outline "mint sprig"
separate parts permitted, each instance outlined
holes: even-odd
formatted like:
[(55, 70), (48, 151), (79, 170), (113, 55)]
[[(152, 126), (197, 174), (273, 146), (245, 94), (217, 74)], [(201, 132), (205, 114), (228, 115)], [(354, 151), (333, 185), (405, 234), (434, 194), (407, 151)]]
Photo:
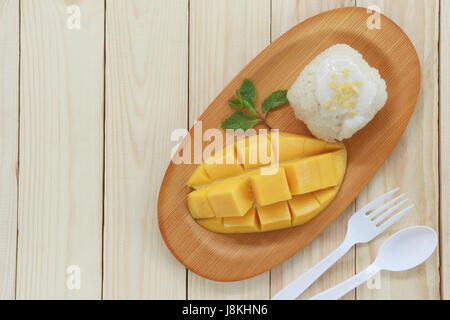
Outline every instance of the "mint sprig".
[(250, 129), (254, 127), (257, 123), (259, 119), (253, 116), (245, 114), (244, 112), (235, 112), (229, 117), (223, 121), (222, 126), (223, 129), (232, 129), (234, 130), (241, 129), (245, 131)]
[[(265, 119), (256, 109), (255, 104), (257, 93), (256, 87), (251, 80), (245, 78), (239, 90), (236, 90), (236, 95), (237, 99), (232, 99), (228, 100), (229, 104), (236, 109), (245, 109), (251, 114), (249, 115), (243, 112), (236, 112), (222, 122), (222, 128), (236, 130), (241, 129), (245, 131), (251, 129), (261, 120), (267, 127), (271, 128), (267, 123)], [(288, 101), (286, 95), (288, 90), (278, 90), (269, 95), (263, 102), (262, 109), (265, 117), (269, 111), (287, 103)]]

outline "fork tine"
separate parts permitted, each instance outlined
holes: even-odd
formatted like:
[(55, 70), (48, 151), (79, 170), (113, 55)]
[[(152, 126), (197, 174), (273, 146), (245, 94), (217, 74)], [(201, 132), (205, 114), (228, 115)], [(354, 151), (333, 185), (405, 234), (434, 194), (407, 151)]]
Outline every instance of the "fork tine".
[(357, 211), (354, 215), (364, 214), (376, 206), (384, 201), (388, 198), (393, 194), (399, 190), (401, 188), (396, 188), (384, 194), (373, 200), (367, 204)]
[(387, 217), (393, 212), (402, 206), (402, 205), (408, 201), (408, 199), (404, 199), (381, 214), (372, 221), (376, 224), (377, 224), (382, 221), (383, 221), (383, 219)]
[(388, 219), (388, 220), (378, 227), (380, 233), (384, 231), (389, 227), (399, 220), (401, 218), (409, 211), (415, 206), (412, 203), (411, 205), (402, 210), (398, 213), (392, 217)]
[(375, 218), (375, 217), (386, 209), (390, 207), (399, 200), (405, 196), (405, 194), (404, 193), (391, 200), (375, 210), (371, 213), (368, 216), (369, 219)]

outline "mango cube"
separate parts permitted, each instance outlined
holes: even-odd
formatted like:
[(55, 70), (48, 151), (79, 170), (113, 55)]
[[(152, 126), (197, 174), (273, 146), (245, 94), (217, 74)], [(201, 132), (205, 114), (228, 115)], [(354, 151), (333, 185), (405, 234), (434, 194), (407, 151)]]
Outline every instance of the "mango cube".
[(222, 217), (243, 216), (251, 207), (253, 202), (249, 192), (247, 183), (243, 180), (233, 180), (212, 186), (210, 190), (207, 194), (207, 197), (212, 208), (215, 213), (216, 217)]
[(294, 195), (304, 194), (329, 187), (337, 185), (339, 181), (336, 168), (337, 165), (333, 153), (327, 153), (309, 157), (286, 163), (282, 165), (286, 172), (286, 175), (291, 193)]
[(211, 181), (203, 165), (199, 165), (189, 179), (187, 183), (188, 186), (194, 187), (210, 183)]
[(234, 144), (226, 147), (222, 150), (216, 154), (205, 160), (203, 164), (205, 170), (210, 179), (215, 180), (237, 175), (242, 174), (244, 171), (241, 165), (237, 162), (236, 154), (234, 148)]
[(223, 220), (225, 220), (222, 218), (210, 218), (206, 219), (200, 219), (196, 221), (203, 227), (214, 232), (224, 233), (225, 232)]
[(244, 139), (239, 140), (236, 144), (237, 159), (244, 167), (247, 170), (262, 166), (268, 165), (271, 163), (272, 151), (272, 147), (271, 143), (270, 136), (266, 134), (259, 134), (261, 135), (250, 136)]
[(266, 206), (257, 207), (258, 214), (261, 225), (261, 231), (267, 231), (279, 229), (286, 228), (291, 226), (291, 215), (286, 201), (281, 202)]
[(264, 175), (260, 173), (251, 175), (249, 177), (250, 184), (255, 198), (256, 203), (260, 205), (267, 205), (286, 200), (291, 199), (291, 195), (285, 173), (284, 169), (280, 167), (275, 174), (269, 175)]
[(188, 206), (192, 216), (196, 219), (215, 217), (215, 214), (208, 200), (206, 195), (210, 188), (204, 188), (192, 192), (188, 194)]
[(290, 200), (288, 202), (292, 217), (292, 225), (295, 226), (300, 225), (305, 223), (311, 219), (322, 209), (320, 204), (315, 197), (310, 194), (301, 195), (295, 196)]
[(307, 193), (315, 190), (320, 189), (320, 176), (318, 175), (318, 171), (317, 160), (310, 158), (306, 158), (292, 162), (289, 162), (282, 165), (285, 170), (288, 183), (290, 191), (293, 195), (297, 195)]
[(244, 216), (240, 217), (228, 217), (224, 218), (224, 227), (227, 232), (234, 233), (245, 233), (256, 232), (260, 231), (260, 226), (258, 216), (257, 216), (255, 207), (252, 207)]
[(243, 171), (242, 167), (238, 164), (206, 164), (205, 167), (206, 171), (211, 178), (214, 179), (219, 179), (237, 175), (243, 172)]
[(333, 153), (328, 153), (317, 156), (318, 165), (319, 169), (319, 173), (321, 180), (321, 189), (327, 188), (332, 186), (336, 186), (339, 183), (337, 173), (337, 165), (336, 160)]
[(321, 205), (328, 205), (334, 198), (337, 193), (338, 189), (335, 187), (331, 187), (333, 188), (329, 188), (317, 191), (313, 193), (314, 196), (318, 201)]

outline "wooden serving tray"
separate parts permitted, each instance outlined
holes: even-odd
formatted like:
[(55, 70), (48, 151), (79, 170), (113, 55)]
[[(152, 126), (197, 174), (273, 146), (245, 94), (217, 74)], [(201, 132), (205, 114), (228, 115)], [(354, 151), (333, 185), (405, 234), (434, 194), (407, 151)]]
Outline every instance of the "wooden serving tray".
[[(221, 122), (234, 111), (227, 103), (246, 77), (253, 81), (258, 91), (257, 107), (261, 105), (261, 100), (276, 89), (289, 89), (303, 68), (318, 54), (334, 44), (345, 43), (359, 51), (372, 67), (377, 68), (387, 83), (388, 99), (384, 107), (366, 127), (344, 142), (348, 150), (348, 167), (341, 189), (332, 203), (321, 213), (305, 225), (283, 230), (253, 234), (237, 234), (229, 235), (210, 232), (197, 224), (191, 217), (188, 211), (186, 197), (191, 190), (185, 184), (197, 165), (169, 165), (161, 186), (158, 204), (158, 216), (161, 233), (169, 249), (178, 260), (190, 270), (203, 277), (219, 281), (237, 281), (256, 276), (282, 263), (308, 244), (345, 210), (370, 180), (387, 158), (399, 140), (407, 125), (414, 110), (420, 87), (420, 65), (415, 49), (405, 33), (391, 20), (381, 14), (381, 28), (370, 30), (365, 23), (369, 16), (364, 8), (343, 8), (322, 13), (300, 23), (271, 44), (238, 74), (218, 96), (201, 116), (203, 130), (210, 128), (220, 128)], [(310, 135), (304, 124), (296, 119), (292, 110), (288, 105), (268, 113), (267, 121), (271, 126), (285, 132), (297, 133)], [(191, 134), (194, 140), (194, 133), (191, 128)]]

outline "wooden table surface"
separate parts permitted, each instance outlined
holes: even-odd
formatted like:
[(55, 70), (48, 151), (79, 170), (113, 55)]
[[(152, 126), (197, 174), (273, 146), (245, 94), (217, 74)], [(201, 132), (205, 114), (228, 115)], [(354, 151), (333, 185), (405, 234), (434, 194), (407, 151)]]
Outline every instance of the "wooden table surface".
[[(399, 273), (384, 272), (345, 296), (346, 299), (450, 299), (450, 112), (448, 107), (450, 98), (450, 0), (117, 0), (0, 0), (0, 299), (267, 299), (335, 248), (345, 235), (347, 221), (351, 214), (370, 200), (398, 185), (416, 205), (415, 210), (371, 243), (355, 247), (299, 298), (306, 298), (347, 278), (366, 267), (374, 258), (379, 247), (388, 236), (406, 226), (427, 225), (440, 232), (439, 248), (426, 263), (410, 271)], [(320, 12), (339, 7), (356, 5), (364, 7), (375, 5), (404, 29), (416, 47), (422, 66), (422, 90), (412, 119), (401, 141), (375, 177), (348, 209), (313, 242), (292, 258), (269, 272), (245, 281), (222, 283), (206, 280), (186, 270), (166, 249), (158, 229), (156, 203), (160, 184), (174, 145), (169, 136), (176, 128), (188, 128), (239, 70), (272, 41), (296, 24)], [(74, 23), (79, 8), (81, 20), (79, 28)]]

